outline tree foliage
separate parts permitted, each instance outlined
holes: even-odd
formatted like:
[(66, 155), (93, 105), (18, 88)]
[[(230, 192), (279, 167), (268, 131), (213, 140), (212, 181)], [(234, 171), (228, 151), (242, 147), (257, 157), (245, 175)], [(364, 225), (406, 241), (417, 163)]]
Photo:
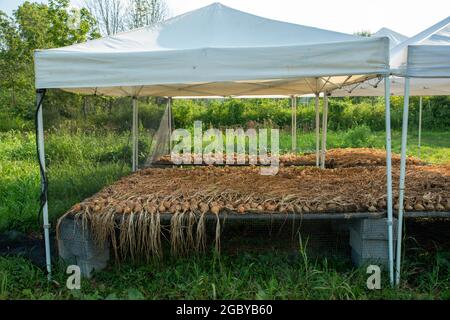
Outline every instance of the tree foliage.
[(13, 12), (12, 16), (9, 16), (0, 11), (0, 110), (1, 114), (10, 113), (26, 117), (31, 117), (33, 108), (34, 94), (34, 51), (38, 49), (45, 49), (70, 45), (99, 37), (95, 20), (87, 9), (83, 8), (79, 10), (69, 8), (70, 0), (49, 0), (48, 4), (36, 3), (26, 1)]
[(361, 30), (354, 33), (354, 34), (359, 36), (366, 37), (371, 37), (373, 35), (371, 31), (367, 30)]

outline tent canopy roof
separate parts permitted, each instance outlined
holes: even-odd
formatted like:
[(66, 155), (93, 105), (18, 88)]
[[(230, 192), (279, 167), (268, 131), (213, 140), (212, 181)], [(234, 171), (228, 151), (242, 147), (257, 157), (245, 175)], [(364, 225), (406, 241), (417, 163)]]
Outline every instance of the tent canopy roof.
[[(390, 62), (392, 73), (396, 76), (391, 77), (391, 94), (401, 96), (404, 94), (404, 76), (411, 77), (410, 84), (410, 95), (415, 96), (427, 96), (450, 95), (450, 16), (423, 31), (399, 44), (391, 49), (391, 57)], [(384, 96), (383, 84), (383, 80), (371, 79), (361, 84), (352, 86), (345, 86), (341, 89), (333, 91), (332, 96)]]
[(404, 41), (408, 39), (408, 37), (390, 29), (385, 27), (383, 27), (375, 33), (374, 32), (373, 37), (388, 37), (390, 41), (390, 48), (392, 48), (396, 46)]
[(227, 7), (219, 3), (210, 5), (173, 18), (153, 27), (146, 27), (95, 40), (66, 47), (35, 51), (36, 88), (60, 88), (72, 92), (118, 96), (133, 95), (188, 96), (291, 94), (303, 94), (330, 90), (345, 83), (353, 83), (388, 72), (388, 38), (366, 38), (263, 18)]
[(393, 73), (400, 76), (431, 78), (445, 78), (450, 77), (450, 17), (446, 18), (425, 30), (394, 47), (391, 52), (391, 60), (390, 62)]
[(304, 44), (316, 44), (326, 42), (338, 42), (359, 40), (357, 36), (268, 19), (233, 9), (218, 3), (213, 4), (169, 19), (160, 24), (153, 27), (146, 27), (120, 33), (116, 35), (52, 50), (63, 51), (95, 50), (99, 52), (157, 51), (176, 50), (186, 50), (202, 48), (242, 48), (255, 47), (286, 46)]

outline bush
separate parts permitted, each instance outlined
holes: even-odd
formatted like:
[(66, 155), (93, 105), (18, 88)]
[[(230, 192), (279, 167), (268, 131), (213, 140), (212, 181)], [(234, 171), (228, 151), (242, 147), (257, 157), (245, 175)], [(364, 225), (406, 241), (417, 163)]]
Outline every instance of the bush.
[[(227, 99), (223, 100), (175, 100), (173, 112), (175, 127), (191, 128), (195, 120), (203, 121), (205, 127), (212, 126), (216, 128), (241, 126), (245, 128), (250, 121), (255, 122), (261, 126), (269, 127), (288, 128), (291, 124), (291, 111), (289, 99)], [(328, 126), (330, 130), (347, 130), (359, 126), (366, 126), (375, 131), (385, 130), (385, 114), (384, 97), (375, 98), (329, 98)], [(424, 98), (423, 121), (424, 128), (437, 129), (444, 129), (450, 127), (450, 100), (446, 97), (434, 97), (432, 98)], [(298, 103), (297, 112), (297, 126), (304, 131), (312, 131), (315, 126), (315, 107), (313, 98), (305, 103)], [(403, 97), (391, 97), (391, 124), (393, 129), (401, 129), (403, 106)], [(417, 128), (418, 122), (418, 97), (411, 97), (409, 125)], [(322, 114), (322, 99), (319, 106)], [(428, 100), (432, 100), (429, 107)]]
[(20, 130), (25, 131), (30, 130), (33, 128), (34, 124), (32, 121), (28, 121), (18, 116), (15, 116), (5, 112), (3, 113), (0, 112), (0, 132), (4, 132), (12, 130)]
[[(218, 128), (229, 127), (247, 127), (251, 121), (258, 127), (290, 128), (291, 124), (291, 111), (289, 99), (240, 99), (228, 98), (226, 99), (175, 99), (172, 112), (175, 128), (191, 128), (196, 120), (202, 121), (205, 128), (212, 127)], [(63, 127), (70, 130), (95, 131), (99, 130), (124, 132), (130, 130), (132, 119), (131, 98), (121, 98), (89, 97), (84, 101), (81, 96), (62, 94), (48, 94), (44, 106), (44, 124), (46, 129), (53, 127)], [(341, 98), (331, 97), (329, 101), (329, 116), (328, 129), (337, 131), (345, 130), (364, 125), (375, 131), (385, 130), (385, 113), (384, 98)], [(423, 97), (423, 128), (440, 130), (450, 128), (450, 97)], [(166, 107), (164, 99), (146, 98), (139, 98), (139, 120), (142, 128), (153, 132), (157, 130)], [(34, 114), (23, 116), (3, 109), (0, 113), (0, 131), (19, 130), (34, 130)], [(297, 123), (300, 131), (313, 131), (315, 126), (315, 106), (314, 99), (301, 98), (297, 108)], [(403, 105), (403, 97), (391, 97), (391, 121), (393, 129), (401, 129)], [(419, 97), (411, 97), (409, 125), (414, 128), (418, 127)], [(84, 103), (88, 104), (84, 115)], [(322, 113), (322, 98), (319, 105)]]
[(348, 130), (344, 134), (343, 142), (346, 146), (351, 147), (375, 147), (376, 141), (376, 136), (369, 127), (365, 125), (361, 125)]

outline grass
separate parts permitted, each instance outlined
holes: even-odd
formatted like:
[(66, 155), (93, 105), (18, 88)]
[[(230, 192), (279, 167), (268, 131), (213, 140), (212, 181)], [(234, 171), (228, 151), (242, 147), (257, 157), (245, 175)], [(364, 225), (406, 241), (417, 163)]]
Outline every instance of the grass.
[[(450, 253), (444, 250), (433, 252), (419, 249), (410, 256), (405, 269), (414, 271), (404, 276), (407, 280), (401, 290), (392, 290), (384, 282), (382, 291), (367, 291), (365, 269), (354, 269), (347, 263), (337, 260), (309, 260), (300, 247), (298, 257), (294, 259), (283, 253), (249, 253), (238, 255), (224, 255), (219, 259), (209, 256), (175, 260), (170, 258), (159, 263), (114, 266), (96, 275), (94, 280), (83, 282), (81, 291), (71, 291), (65, 288), (66, 271), (60, 266), (56, 268), (55, 279), (60, 285), (49, 284), (43, 272), (27, 260), (19, 257), (0, 257), (0, 299), (121, 299), (134, 298), (157, 299), (165, 298), (206, 299), (375, 299), (383, 298), (416, 299), (450, 299), (449, 279)], [(53, 224), (69, 207), (130, 172), (130, 152), (129, 133), (110, 133), (95, 131), (87, 133), (64, 130), (49, 130), (46, 135), (46, 152), (48, 161), (50, 218)], [(40, 185), (35, 150), (35, 137), (32, 133), (9, 131), (0, 133), (0, 232), (13, 229), (28, 232), (41, 230), (37, 220), (38, 197)], [(328, 148), (343, 147), (384, 147), (384, 132), (374, 132), (364, 126), (345, 131), (328, 132)], [(434, 163), (448, 162), (450, 158), (450, 131), (424, 131), (422, 135), (422, 159)], [(315, 147), (314, 133), (298, 133), (297, 144), (301, 152), (312, 151)], [(408, 155), (417, 155), (417, 132), (410, 131)], [(280, 135), (281, 151), (289, 151), (291, 145), (290, 134), (283, 131)], [(393, 131), (393, 151), (400, 152), (400, 132)], [(148, 144), (142, 141), (141, 150), (148, 150)], [(141, 161), (145, 159), (144, 153), (140, 155)]]
[[(85, 134), (55, 133), (50, 132), (47, 136), (46, 152), (49, 182), (49, 206), (50, 218), (53, 222), (75, 203), (95, 193), (104, 186), (113, 182), (123, 175), (129, 173), (130, 169), (124, 158), (129, 159), (125, 135), (101, 134), (90, 136)], [(10, 131), (6, 133), (0, 133), (0, 231), (14, 229), (26, 232), (39, 228), (36, 217), (39, 206), (38, 199), (40, 184), (39, 171), (36, 159), (35, 138), (34, 134)]]
[[(431, 163), (450, 163), (450, 131), (439, 132), (428, 131), (422, 132), (420, 154), (422, 159)], [(408, 134), (408, 155), (414, 156), (418, 156), (418, 131), (413, 131)], [(401, 132), (394, 131), (392, 135), (393, 147), (394, 152), (400, 153), (401, 147)]]
[(54, 273), (54, 283), (48, 283), (42, 271), (23, 258), (0, 258), (0, 299), (134, 299), (330, 299), (450, 299), (450, 257), (448, 253), (438, 251), (432, 253), (422, 250), (418, 251), (413, 255), (409, 254), (404, 270), (413, 270), (403, 274), (404, 282), (398, 290), (391, 288), (386, 281), (387, 275), (383, 275), (382, 290), (367, 290), (366, 281), (368, 276), (365, 268), (354, 269), (351, 264), (337, 259), (322, 259), (310, 260), (303, 247), (299, 245), (298, 254), (294, 256), (281, 252), (271, 252), (260, 253), (248, 252), (237, 255), (222, 255), (220, 259), (212, 255), (176, 259), (168, 258), (160, 262), (152, 262), (140, 265), (123, 264), (119, 266), (111, 266), (101, 272), (96, 273), (94, 278), (90, 280), (82, 279), (80, 290), (68, 290), (65, 285), (67, 276), (62, 265), (56, 266)]

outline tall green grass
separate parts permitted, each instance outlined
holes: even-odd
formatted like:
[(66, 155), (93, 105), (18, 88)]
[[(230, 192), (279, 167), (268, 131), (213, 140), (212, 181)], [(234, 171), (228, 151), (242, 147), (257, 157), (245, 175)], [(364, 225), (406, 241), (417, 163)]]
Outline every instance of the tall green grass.
[[(51, 131), (46, 134), (46, 154), (49, 183), (49, 212), (50, 218), (53, 222), (75, 203), (97, 192), (104, 186), (112, 183), (120, 177), (130, 172), (129, 160), (132, 154), (128, 144), (128, 135), (111, 133), (107, 134), (99, 133), (91, 134), (66, 132), (62, 131)], [(6, 133), (0, 133), (0, 230), (14, 229), (24, 231), (36, 230), (39, 226), (37, 219), (37, 214), (39, 206), (40, 179), (36, 153), (35, 134), (26, 132), (10, 131)]]

